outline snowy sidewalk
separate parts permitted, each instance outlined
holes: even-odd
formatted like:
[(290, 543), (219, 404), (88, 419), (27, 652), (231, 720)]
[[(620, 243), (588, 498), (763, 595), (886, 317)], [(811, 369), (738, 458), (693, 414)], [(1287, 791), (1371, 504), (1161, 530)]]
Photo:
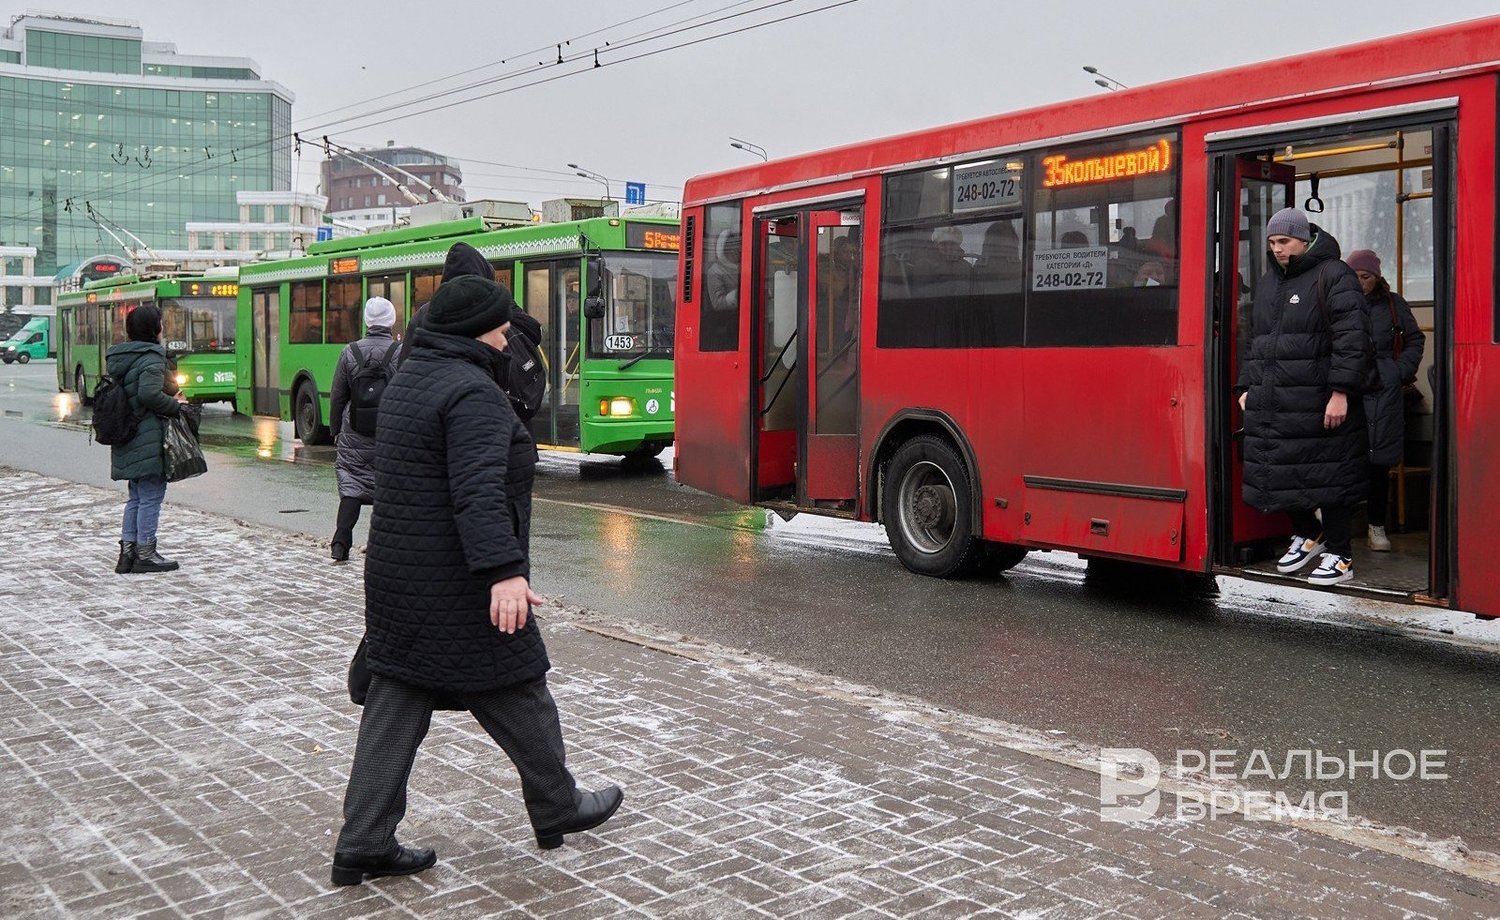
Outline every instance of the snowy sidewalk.
[(1295, 826), (1227, 819), (1123, 825), (1100, 822), (1098, 776), (1021, 750), (984, 724), (732, 652), (559, 605), (541, 611), (573, 770), (585, 786), (618, 781), (628, 794), (618, 818), (556, 851), (538, 851), (526, 825), (513, 768), (466, 714), (438, 713), (413, 773), (403, 840), (437, 848), (439, 864), (422, 875), (334, 890), (327, 875), (359, 713), (344, 694), (344, 667), (362, 629), (361, 561), (335, 568), (313, 541), (169, 506), (163, 516), (162, 551), (185, 565), (174, 575), (120, 577), (111, 573), (122, 494), (0, 469), (1, 548), (9, 562), (0, 578), (0, 775), (6, 795), (0, 850), (0, 915), (107, 917), (765, 917), (786, 918), (1184, 916), (1470, 917), (1500, 913), (1500, 886)]

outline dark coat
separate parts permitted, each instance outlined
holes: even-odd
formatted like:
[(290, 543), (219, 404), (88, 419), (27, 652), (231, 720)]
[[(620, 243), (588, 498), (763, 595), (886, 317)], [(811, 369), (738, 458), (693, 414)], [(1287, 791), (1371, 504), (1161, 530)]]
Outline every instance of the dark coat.
[(475, 339), (416, 330), (411, 355), (384, 391), (376, 438), (374, 503), (365, 573), (369, 670), (420, 687), (462, 693), (484, 691), (528, 681), (543, 675), (551, 666), (534, 615), (514, 634), (500, 633), (489, 620), (489, 586), (512, 576), (529, 576), (529, 530), (536, 447), (497, 383), (506, 368), (502, 354)]
[[(1330, 234), (1313, 224), (1314, 239), (1308, 250), (1282, 267), (1271, 257), (1269, 270), (1256, 289), (1247, 324), (1248, 351), (1243, 359), (1237, 391), (1246, 391), (1243, 498), (1252, 507), (1266, 512), (1356, 505), (1364, 496), (1367, 474), (1367, 449), (1362, 394), (1373, 371), (1372, 345), (1363, 294), (1354, 273), (1341, 261), (1338, 243)], [(1322, 425), (1326, 406), (1334, 390), (1349, 394), (1347, 419), (1332, 431)], [(1327, 314), (1317, 299), (1320, 271), (1326, 298)]]
[(159, 343), (128, 341), (110, 347), (106, 359), (106, 369), (109, 375), (123, 386), (139, 419), (136, 435), (127, 444), (111, 446), (111, 479), (116, 480), (131, 480), (150, 477), (164, 478), (163, 435), (163, 418), (180, 415), (180, 405), (169, 393), (169, 365), (165, 349)]
[[(353, 379), (362, 357), (371, 362), (380, 362), (394, 343), (389, 327), (376, 326), (369, 329), (365, 337), (349, 344), (340, 355), (335, 367), (330, 398), (330, 430), (336, 445), (335, 465), (339, 496), (373, 502), (375, 439), (352, 428), (349, 423), (349, 409)], [(392, 356), (390, 367), (393, 375), (397, 367), (398, 356)]]
[[(1423, 356), (1425, 337), (1405, 299), (1393, 292), (1383, 282), (1366, 298), (1380, 383), (1379, 388), (1364, 395), (1371, 463), (1380, 466), (1395, 466), (1404, 460), (1404, 427), (1406, 406), (1402, 386), (1414, 381)], [(1399, 357), (1393, 354), (1395, 332), (1392, 323), (1392, 309), (1405, 341)]]

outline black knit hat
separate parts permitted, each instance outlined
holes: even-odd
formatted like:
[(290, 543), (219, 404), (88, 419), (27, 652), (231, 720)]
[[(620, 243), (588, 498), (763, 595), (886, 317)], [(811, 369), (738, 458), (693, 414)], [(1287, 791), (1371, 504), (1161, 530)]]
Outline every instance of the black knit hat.
[(492, 281), (473, 275), (465, 275), (441, 284), (424, 312), (422, 328), (433, 332), (472, 337), (476, 337), (504, 325), (510, 321), (515, 304), (509, 289)]
[(461, 241), (454, 244), (447, 253), (441, 280), (444, 283), (465, 275), (474, 275), (493, 281), (495, 277), (493, 268), (481, 253), (471, 245)]

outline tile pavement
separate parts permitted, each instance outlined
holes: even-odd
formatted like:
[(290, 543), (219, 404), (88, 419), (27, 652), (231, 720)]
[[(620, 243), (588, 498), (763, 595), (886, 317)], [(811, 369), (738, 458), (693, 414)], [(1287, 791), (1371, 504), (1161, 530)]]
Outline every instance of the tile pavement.
[(436, 847), (441, 861), (424, 875), (332, 889), (327, 869), (359, 713), (343, 694), (343, 668), (361, 630), (359, 566), (330, 567), (316, 542), (170, 506), (163, 518), (162, 549), (186, 563), (176, 575), (117, 577), (110, 570), (121, 494), (0, 469), (0, 549), (11, 562), (0, 574), (0, 829), (0, 915), (60, 917), (765, 917), (769, 918), (1273, 916), (1472, 917), (1500, 915), (1500, 885), (1290, 825), (1232, 820), (1114, 825), (1097, 820), (1097, 776), (923, 716), (920, 707), (691, 640), (612, 622), (606, 613), (553, 605), (542, 611), (572, 767), (583, 783), (621, 782), (627, 802), (614, 822), (553, 852), (534, 848), (509, 763), (465, 714), (439, 714), (415, 767), (403, 839)]

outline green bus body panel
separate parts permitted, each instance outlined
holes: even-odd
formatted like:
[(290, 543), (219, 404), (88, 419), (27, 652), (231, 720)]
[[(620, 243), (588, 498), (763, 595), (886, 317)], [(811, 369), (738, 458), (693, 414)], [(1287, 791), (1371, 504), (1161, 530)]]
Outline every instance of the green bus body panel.
[[(666, 218), (601, 218), (487, 229), (479, 218), (395, 230), (316, 243), (308, 247), (308, 256), (240, 266), (236, 335), (235, 394), (236, 412), (254, 414), (252, 301), (256, 291), (276, 291), (276, 400), (281, 421), (293, 421), (295, 391), (308, 380), (316, 387), (321, 423), (327, 426), (334, 365), (347, 343), (289, 343), (287, 336), (291, 283), (405, 274), (408, 316), (421, 305), (414, 301), (409, 272), (440, 270), (452, 245), (460, 240), (478, 249), (490, 262), (518, 262), (512, 284), (518, 303), (525, 304), (525, 290), (519, 273), (527, 262), (584, 256), (589, 253), (675, 251), (627, 248), (627, 225), (648, 225), (677, 234), (678, 221)], [(581, 362), (578, 389), (579, 442), (575, 444), (551, 444), (539, 437), (541, 446), (623, 454), (670, 444), (674, 437), (673, 361), (647, 357), (621, 373), (616, 360), (586, 359)], [(627, 418), (601, 417), (598, 399), (632, 398), (637, 411)], [(334, 260), (358, 259), (358, 271), (330, 272)], [(367, 280), (361, 287), (361, 301), (370, 294)], [(656, 412), (647, 415), (645, 408), (654, 399)], [(587, 324), (580, 311), (580, 339)]]

